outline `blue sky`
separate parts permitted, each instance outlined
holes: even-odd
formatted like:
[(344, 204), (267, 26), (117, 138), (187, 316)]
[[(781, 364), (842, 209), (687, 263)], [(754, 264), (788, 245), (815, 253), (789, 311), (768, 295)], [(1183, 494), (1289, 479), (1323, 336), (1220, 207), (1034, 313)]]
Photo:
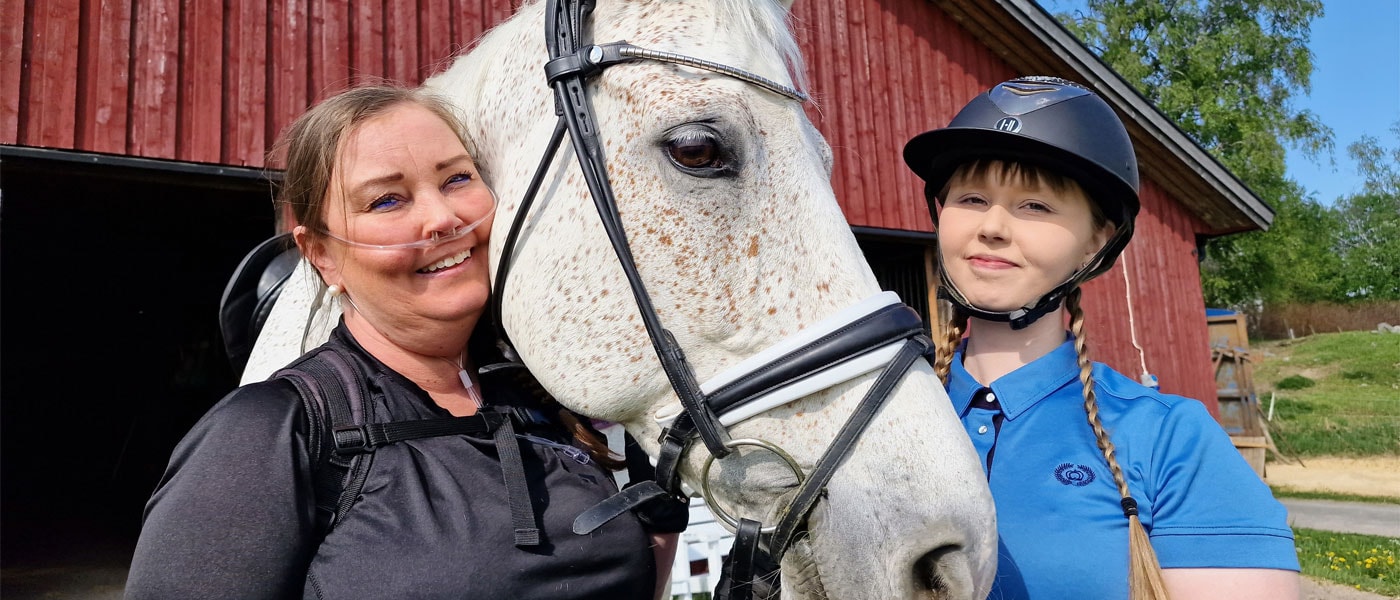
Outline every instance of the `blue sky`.
[[(1314, 21), (1309, 45), (1315, 57), (1310, 94), (1294, 98), (1295, 108), (1310, 110), (1333, 131), (1335, 147), (1331, 154), (1310, 159), (1296, 149), (1288, 149), (1287, 172), (1320, 202), (1329, 205), (1340, 197), (1359, 191), (1361, 178), (1346, 151), (1347, 146), (1365, 135), (1375, 136), (1384, 148), (1400, 147), (1400, 140), (1389, 128), (1400, 119), (1400, 0), (1325, 0), (1324, 16)], [(1081, 0), (1036, 0), (1051, 13), (1065, 12), (1084, 5)]]
[(1332, 166), (1325, 157), (1314, 163), (1295, 150), (1290, 150), (1287, 163), (1290, 176), (1315, 194), (1315, 198), (1325, 204), (1360, 190), (1361, 178), (1345, 148), (1365, 135), (1377, 137), (1385, 149), (1400, 146), (1400, 140), (1389, 128), (1400, 119), (1400, 0), (1331, 0), (1324, 4), (1324, 16), (1313, 23), (1310, 46), (1314, 54), (1314, 71), (1310, 96), (1298, 99), (1296, 107), (1309, 109), (1333, 130), (1335, 146)]

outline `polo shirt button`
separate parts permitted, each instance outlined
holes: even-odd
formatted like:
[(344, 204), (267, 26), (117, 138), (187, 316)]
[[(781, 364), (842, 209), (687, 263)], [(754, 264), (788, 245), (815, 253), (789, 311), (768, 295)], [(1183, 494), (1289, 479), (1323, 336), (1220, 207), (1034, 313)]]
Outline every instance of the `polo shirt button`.
[(979, 434), (983, 434), (987, 433), (988, 429), (988, 427), (984, 425), (983, 425), (978, 428), (978, 432)]
[(997, 399), (994, 393), (990, 392), (988, 392), (986, 396), (986, 400), (989, 402), (996, 402)]

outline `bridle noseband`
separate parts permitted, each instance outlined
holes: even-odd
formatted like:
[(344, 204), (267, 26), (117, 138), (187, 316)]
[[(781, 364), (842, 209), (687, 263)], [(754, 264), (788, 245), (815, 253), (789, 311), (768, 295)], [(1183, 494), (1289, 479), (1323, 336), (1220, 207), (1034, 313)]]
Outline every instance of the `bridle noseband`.
[[(492, 308), (499, 338), (509, 346), (500, 311), (516, 243), (534, 199), (567, 130), (602, 224), (628, 281), (654, 349), (683, 409), (662, 431), (655, 480), (633, 485), (577, 517), (573, 530), (583, 535), (643, 503), (667, 499), (685, 501), (678, 474), (681, 460), (694, 438), (699, 437), (714, 460), (728, 456), (739, 446), (759, 446), (775, 453), (796, 471), (800, 484), (791, 502), (780, 510), (777, 524), (765, 528), (755, 520), (731, 517), (710, 498), (707, 480), (703, 490), (718, 516), (736, 530), (735, 547), (726, 563), (717, 599), (748, 600), (756, 578), (771, 576), (793, 542), (804, 533), (808, 517), (834, 473), (904, 375), (918, 359), (928, 357), (933, 346), (924, 333), (921, 317), (887, 291), (809, 327), (701, 385), (673, 336), (662, 325), (635, 265), (607, 174), (605, 157), (585, 83), (611, 65), (644, 60), (681, 65), (726, 75), (802, 103), (808, 96), (794, 88), (733, 67), (687, 56), (641, 48), (624, 42), (594, 45), (583, 43), (583, 25), (593, 7), (593, 0), (548, 0), (546, 4), (546, 40), (550, 58), (544, 69), (555, 94), (557, 122), (543, 156), (521, 202), (503, 246), (493, 293)], [(727, 427), (745, 418), (883, 367), (881, 373), (813, 468), (805, 477), (796, 461), (774, 445), (760, 440), (731, 439)], [(754, 565), (767, 565), (758, 573)]]

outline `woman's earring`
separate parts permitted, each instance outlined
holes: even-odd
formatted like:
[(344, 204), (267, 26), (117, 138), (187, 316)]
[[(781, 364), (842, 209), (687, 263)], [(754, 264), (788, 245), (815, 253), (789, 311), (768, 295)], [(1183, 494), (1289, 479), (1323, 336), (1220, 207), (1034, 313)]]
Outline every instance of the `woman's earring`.
[(327, 293), (330, 298), (335, 298), (339, 296), (344, 291), (338, 284), (333, 284), (327, 287)]

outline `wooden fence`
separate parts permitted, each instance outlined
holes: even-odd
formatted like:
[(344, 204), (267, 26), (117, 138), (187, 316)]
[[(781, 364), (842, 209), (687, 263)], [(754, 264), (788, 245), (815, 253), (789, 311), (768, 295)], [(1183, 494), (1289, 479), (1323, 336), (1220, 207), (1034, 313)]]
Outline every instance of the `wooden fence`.
[(1400, 301), (1375, 301), (1343, 304), (1324, 303), (1306, 304), (1287, 304), (1267, 306), (1257, 315), (1249, 315), (1252, 326), (1251, 337), (1258, 339), (1283, 339), (1321, 333), (1345, 331), (1368, 331), (1376, 329), (1381, 322), (1400, 326)]

